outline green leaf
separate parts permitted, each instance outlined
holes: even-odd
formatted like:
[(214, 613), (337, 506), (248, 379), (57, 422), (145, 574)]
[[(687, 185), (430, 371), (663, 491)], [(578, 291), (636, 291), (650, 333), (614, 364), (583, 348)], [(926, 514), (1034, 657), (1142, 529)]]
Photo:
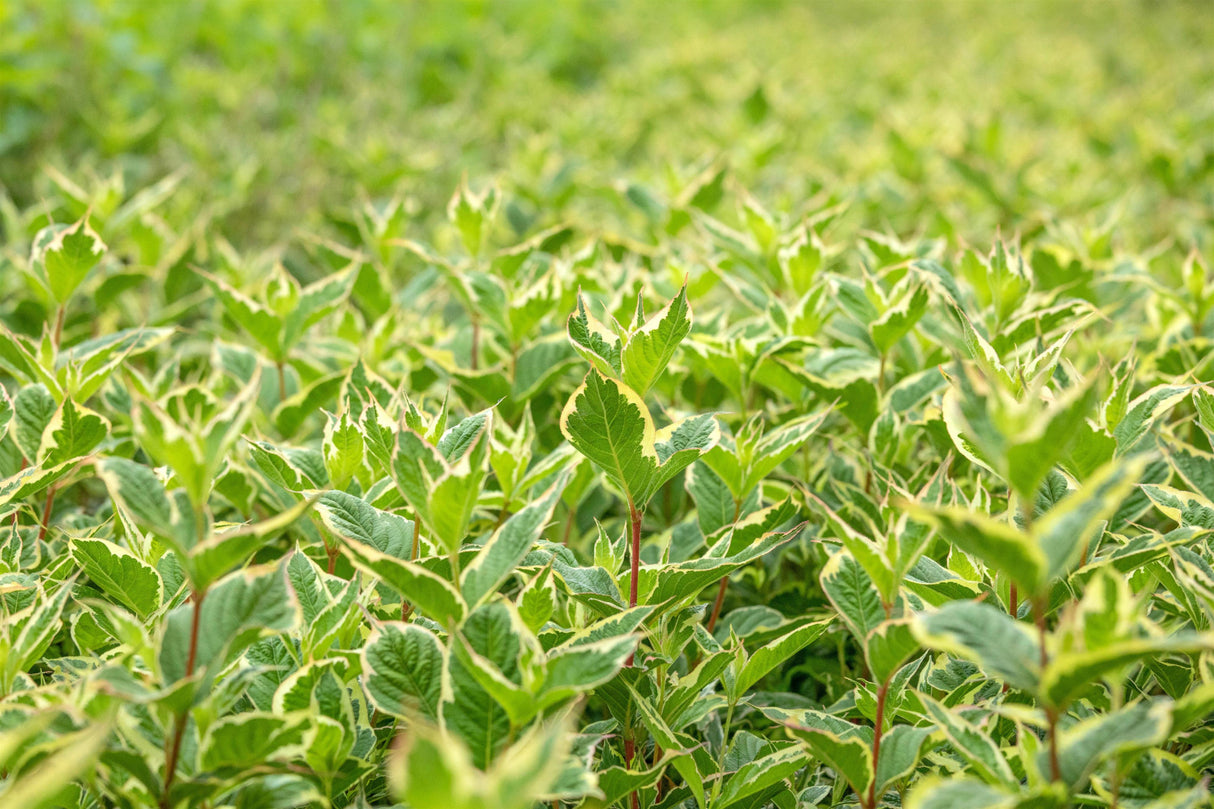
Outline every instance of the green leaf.
[(990, 734), (965, 719), (956, 710), (950, 710), (924, 693), (917, 696), (926, 708), (928, 715), (944, 733), (946, 739), (956, 752), (963, 756), (976, 773), (987, 783), (998, 786), (1015, 787), (1018, 782), (1009, 764)]
[(887, 617), (879, 592), (864, 568), (847, 551), (838, 551), (829, 558), (820, 575), (820, 581), (823, 591), (834, 606), (840, 617), (856, 639), (862, 643)]
[[(289, 629), (298, 622), (298, 604), (288, 586), (283, 565), (269, 565), (245, 569), (229, 575), (210, 588), (204, 596), (197, 622), (198, 627), (195, 671), (205, 668), (211, 670), (237, 654), (262, 635)], [(186, 602), (167, 615), (159, 656), (159, 664), (166, 684), (172, 684), (186, 678), (194, 617), (195, 602)]]
[(195, 589), (204, 589), (214, 581), (234, 568), (250, 561), (256, 553), (271, 542), (305, 514), (315, 502), (315, 497), (301, 502), (265, 520), (229, 530), (213, 532), (203, 541), (190, 548), (185, 564)]
[(45, 428), (41, 439), (38, 463), (44, 466), (54, 466), (87, 455), (109, 435), (110, 427), (109, 421), (97, 414), (77, 405), (68, 398), (57, 410)]
[(717, 441), (720, 432), (712, 416), (698, 416), (671, 425), (660, 432), (656, 432), (646, 405), (636, 393), (616, 380), (606, 378), (593, 369), (567, 404), (561, 416), (561, 430), (570, 444), (602, 469), (634, 507), (643, 508), (662, 485), (698, 458)]
[(796, 747), (786, 747), (749, 762), (727, 777), (719, 794), (712, 804), (715, 809), (721, 809), (738, 804), (746, 799), (771, 787), (786, 781), (807, 764), (805, 753)]
[(1190, 386), (1179, 386), (1159, 385), (1145, 392), (1130, 403), (1129, 409), (1113, 431), (1113, 435), (1117, 442), (1117, 454), (1121, 456), (1134, 451), (1148, 434), (1154, 423), (1186, 397), (1192, 389)]
[(1035, 414), (1031, 427), (1015, 437), (1005, 451), (1006, 463), (1006, 476), (1009, 484), (1024, 499), (1032, 499), (1053, 467), (1064, 457), (1072, 439), (1094, 407), (1096, 400), (1094, 384), (1083, 382), (1078, 386), (1066, 391), (1051, 402), (1042, 412)]
[(1195, 492), (1199, 493), (1208, 501), (1214, 502), (1214, 454), (1203, 452), (1189, 445), (1176, 442), (1165, 443), (1166, 456), (1175, 471)]
[(764, 715), (787, 728), (791, 735), (803, 742), (809, 749), (812, 755), (836, 771), (849, 785), (858, 796), (865, 796), (875, 776), (872, 765), (871, 729), (853, 725), (845, 720), (819, 711), (804, 709), (791, 711), (775, 708), (763, 709)]
[(1190, 633), (1178, 633), (1171, 636), (1129, 639), (1088, 650), (1065, 652), (1052, 657), (1042, 677), (1040, 687), (1041, 697), (1049, 704), (1063, 709), (1101, 678), (1136, 662), (1169, 653), (1197, 653), (1214, 649), (1214, 639)]
[(916, 283), (892, 306), (884, 311), (880, 317), (869, 325), (869, 330), (875, 345), (880, 353), (884, 354), (913, 329), (915, 325), (925, 314), (930, 300), (930, 290), (926, 284)]
[(588, 312), (585, 301), (579, 292), (577, 299), (577, 309), (568, 319), (568, 334), (570, 342), (576, 351), (594, 366), (602, 375), (619, 379), (622, 375), (622, 345), (619, 337), (608, 329)]
[(765, 434), (756, 444), (752, 452), (752, 457), (739, 490), (743, 495), (747, 493), (761, 482), (796, 452), (821, 426), (831, 412), (828, 408), (820, 412), (796, 418)]
[[(169, 498), (163, 485), (150, 467), (120, 458), (106, 458), (97, 465), (98, 475), (106, 485), (116, 505), (129, 513), (136, 523), (164, 538), (174, 539), (179, 537), (177, 526), (179, 517), (176, 506)], [(191, 543), (181, 543), (178, 549), (183, 555)]]
[(1047, 577), (1053, 579), (1063, 576), (1074, 566), (1087, 543), (1100, 538), (1094, 534), (1099, 525), (1111, 517), (1129, 494), (1144, 472), (1146, 462), (1118, 460), (1107, 465), (1089, 479), (1080, 489), (1064, 498), (1033, 526), (1033, 536), (1047, 557)]
[(26, 458), (33, 464), (40, 456), (44, 433), (56, 414), (56, 404), (47, 387), (41, 384), (34, 384), (23, 387), (13, 399), (13, 421), (12, 430), (15, 441)]
[(919, 504), (908, 504), (907, 508), (912, 518), (933, 524), (941, 537), (966, 552), (981, 559), (996, 570), (1010, 577), (1029, 593), (1040, 593), (1048, 583), (1049, 559), (1044, 551), (1028, 536), (1006, 524), (970, 510), (954, 506), (932, 507)]
[(964, 344), (970, 355), (982, 370), (986, 379), (998, 382), (1007, 392), (1019, 392), (1019, 386), (1002, 362), (991, 344), (977, 332), (968, 316), (954, 304), (953, 310), (961, 330)]
[(374, 627), (361, 653), (367, 693), (376, 707), (387, 714), (407, 719), (420, 715), (431, 721), (438, 719), (445, 659), (445, 653), (437, 637), (427, 629), (413, 624), (387, 622)]
[(260, 303), (253, 300), (217, 277), (200, 270), (196, 270), (206, 281), (223, 307), (234, 321), (267, 350), (271, 359), (277, 362), (286, 360), (286, 352), (282, 339), (283, 319)]
[(303, 716), (283, 716), (252, 711), (223, 717), (210, 726), (204, 736), (200, 757), (202, 767), (208, 770), (221, 770), (230, 768), (241, 770), (258, 768), (271, 761), (287, 761), (298, 755), (307, 727)]
[(908, 725), (896, 725), (886, 731), (882, 740), (875, 778), (875, 795), (878, 799), (896, 782), (910, 775), (916, 769), (925, 747), (936, 730), (930, 727), (915, 727)]
[[(1166, 740), (1170, 726), (1169, 706), (1167, 702), (1148, 703), (1142, 702), (1108, 714), (1089, 717), (1062, 730), (1058, 737), (1058, 758), (1063, 781), (1073, 789), (1082, 790), (1087, 777), (1101, 761), (1115, 754), (1152, 747), (1161, 744)], [(1045, 750), (1038, 753), (1037, 767), (1043, 772), (1049, 772)]]
[(1068, 793), (1061, 784), (1048, 785), (1035, 789), (1016, 792), (1004, 791), (974, 779), (951, 777), (930, 776), (917, 783), (906, 804), (907, 809), (1067, 809), (1071, 804)]
[(920, 650), (919, 643), (913, 634), (911, 619), (897, 619), (883, 622), (869, 633), (864, 644), (868, 665), (874, 681), (878, 683), (886, 683), (908, 658)]
[(12, 402), (6, 390), (0, 386), (0, 439), (3, 439), (13, 415), (13, 407)]
[(543, 708), (555, 704), (559, 701), (590, 691), (608, 681), (618, 673), (628, 658), (635, 653), (638, 636), (629, 634), (570, 646), (562, 646), (548, 655), (539, 702)]
[(1032, 691), (1037, 687), (1040, 676), (1040, 652), (1037, 640), (1029, 628), (1015, 621), (992, 604), (969, 601), (949, 603), (937, 610), (919, 615), (913, 625), (914, 633), (922, 645), (947, 652), (977, 663), (989, 674), (1016, 688)]
[(510, 735), (511, 723), (507, 712), (499, 700), (482, 685), (477, 675), (497, 677), (507, 689), (518, 690), (521, 683), (519, 656), (522, 650), (522, 633), (507, 607), (500, 602), (489, 602), (470, 614), (462, 626), (460, 636), (477, 658), (478, 666), (472, 670), (456, 653), (448, 656), (450, 691), (444, 690), (444, 701), (441, 708), (442, 723), (449, 730), (459, 735), (469, 747), (474, 765), (484, 768), (493, 760)]
[(159, 573), (151, 566), (137, 558), (128, 551), (106, 540), (90, 538), (73, 538), (69, 544), (72, 557), (92, 582), (110, 597), (128, 607), (141, 618), (147, 619), (150, 614), (160, 607), (163, 597), (163, 584)]
[(627, 386), (643, 397), (658, 378), (672, 358), (679, 345), (689, 332), (692, 324), (692, 315), (687, 299), (687, 289), (685, 285), (672, 301), (643, 325), (629, 334), (621, 355), (622, 379)]
[(105, 721), (95, 721), (78, 732), (59, 735), (43, 760), (27, 771), (19, 774), (9, 774), (3, 797), (6, 804), (24, 809), (59, 809), (72, 799), (67, 796), (77, 779), (85, 777), (105, 749), (113, 731), (112, 723)]
[(787, 532), (772, 532), (733, 555), (724, 557), (704, 557), (680, 563), (652, 567), (645, 565), (641, 566), (638, 594), (641, 603), (669, 608), (675, 603), (686, 603), (696, 598), (705, 587), (718, 581), (732, 572), (760, 558), (773, 550), (790, 542), (799, 532), (800, 526)]
[(345, 542), (341, 548), (353, 565), (394, 590), (405, 598), (426, 616), (444, 626), (462, 621), (468, 610), (459, 592), (450, 582), (418, 564), (394, 557), (377, 550), (372, 546), (354, 542)]
[(509, 576), (530, 550), (551, 518), (553, 510), (569, 480), (569, 473), (565, 472), (537, 499), (512, 516), (497, 530), (461, 575), (461, 589), (465, 601), (474, 608), (488, 598)]
[(408, 559), (411, 555), (415, 527), (414, 522), (395, 514), (377, 509), (362, 499), (340, 491), (328, 491), (321, 495), (317, 502), (317, 509), (325, 526), (340, 538), (367, 546), (387, 555), (400, 559)]
[(829, 627), (831, 621), (819, 621), (801, 625), (760, 647), (752, 653), (735, 676), (733, 684), (729, 688), (735, 701), (745, 694), (765, 676), (815, 640)]

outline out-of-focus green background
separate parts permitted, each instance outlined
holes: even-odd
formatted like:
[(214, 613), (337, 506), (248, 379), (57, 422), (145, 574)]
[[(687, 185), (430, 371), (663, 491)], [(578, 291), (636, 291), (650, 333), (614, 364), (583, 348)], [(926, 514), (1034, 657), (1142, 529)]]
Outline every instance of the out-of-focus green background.
[(1201, 240), (1214, 204), (1214, 16), (1205, 2), (690, 2), (399, 2), (395, 0), (213, 0), (185, 3), (138, 0), (10, 0), (0, 4), (0, 184), (19, 208), (48, 195), (56, 169), (79, 183), (121, 172), (128, 190), (181, 171), (171, 205), (178, 217), (196, 212), (238, 245), (263, 245), (287, 239), (299, 228), (323, 232), (359, 199), (405, 193), (419, 221), (439, 216), (460, 175), (497, 179), (508, 193), (510, 222), (521, 232), (562, 218), (640, 238), (646, 203), (676, 196), (700, 170), (725, 167), (729, 178), (777, 206), (847, 198), (856, 224), (885, 230), (987, 238), (996, 226), (1029, 230), (1076, 217), (1096, 228), (1110, 216), (1138, 247), (1168, 237)]

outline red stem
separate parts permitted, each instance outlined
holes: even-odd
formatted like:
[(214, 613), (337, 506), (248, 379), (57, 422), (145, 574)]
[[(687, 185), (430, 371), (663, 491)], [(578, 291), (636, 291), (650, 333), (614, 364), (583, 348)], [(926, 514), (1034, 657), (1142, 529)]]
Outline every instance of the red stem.
[(707, 627), (707, 632), (711, 635), (713, 632), (721, 611), (726, 593), (728, 582), (728, 575), (721, 580)]
[(872, 753), (872, 768), (874, 775), (869, 787), (866, 806), (870, 809), (876, 809), (876, 777), (882, 740), (885, 709), (890, 679), (886, 679), (880, 686), (877, 693), (876, 715)]
[(44, 539), (48, 531), (50, 518), (52, 511), (57, 487), (53, 485), (48, 488), (47, 496), (40, 524), (40, 529), (37, 538), (40, 541)]
[(470, 366), (473, 371), (478, 370), (479, 341), (480, 337), (480, 327), (479, 320), (474, 318), (472, 322), (471, 349), (470, 360)]
[[(721, 581), (710, 618), (707, 626), (707, 630), (710, 635), (713, 632), (722, 608), (727, 589), (729, 578), (727, 574)], [(735, 509), (732, 521), (732, 524), (736, 524), (740, 513), (741, 501), (735, 498)]]
[[(631, 566), (629, 608), (637, 606), (638, 595), (639, 560), (641, 533), (642, 513), (630, 501), (629, 506), (629, 518), (631, 533), (630, 564)], [(626, 668), (632, 666), (635, 655), (630, 655), (625, 664)]]
[[(635, 752), (635, 742), (630, 739), (625, 739), (625, 749), (626, 769), (630, 768)], [(630, 794), (630, 802), (632, 809), (639, 809), (639, 799), (637, 791), (633, 790)]]
[[(172, 737), (166, 740), (166, 771), (164, 787), (159, 803), (161, 809), (169, 809), (170, 805), (169, 800), (171, 787), (175, 778), (177, 764), (188, 715), (188, 709), (177, 716)], [(186, 679), (192, 676), (196, 663), (198, 640), (200, 629), (200, 617), (205, 590), (198, 590), (193, 597), (193, 609), (189, 647), (186, 664)]]
[[(1057, 710), (1046, 706), (1045, 710), (1048, 726), (1049, 757), (1051, 770), (1051, 781), (1061, 781), (1061, 772), (1058, 754), (1057, 739), (1057, 730), (1058, 714)], [(1046, 647), (1047, 631), (1045, 612), (1046, 605), (1044, 599), (1034, 599), (1033, 603), (1035, 620), (1038, 629), (1040, 649), (1040, 666), (1043, 673), (1049, 662), (1048, 652)]]
[(58, 307), (53, 338), (53, 345), (57, 350), (61, 344), (62, 332), (65, 324), (66, 306), (67, 305), (63, 304)]

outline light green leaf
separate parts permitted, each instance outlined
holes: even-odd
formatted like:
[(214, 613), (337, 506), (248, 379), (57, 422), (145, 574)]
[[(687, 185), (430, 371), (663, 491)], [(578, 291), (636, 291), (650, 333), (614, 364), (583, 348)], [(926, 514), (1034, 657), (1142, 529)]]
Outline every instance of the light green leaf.
[(340, 417), (329, 419), (326, 425), (322, 443), (324, 460), (331, 484), (337, 489), (344, 489), (363, 466), (364, 458), (364, 437), (357, 422), (352, 421), (348, 412), (344, 412)]
[(1105, 466), (1076, 491), (1064, 498), (1033, 526), (1033, 537), (1047, 557), (1047, 577), (1053, 579), (1063, 576), (1075, 565), (1086, 543), (1100, 539), (1095, 533), (1100, 525), (1114, 514), (1143, 474), (1146, 462), (1131, 460), (1117, 460)]
[(910, 619), (896, 619), (884, 621), (869, 633), (864, 643), (868, 665), (874, 681), (878, 683), (886, 683), (907, 659), (921, 649), (913, 632)]
[(550, 654), (547, 661), (540, 697), (541, 707), (547, 707), (560, 701), (590, 691), (608, 681), (620, 671), (626, 661), (635, 651), (639, 636), (630, 634), (559, 648)]
[[(1163, 700), (1153, 704), (1144, 702), (1107, 714), (1088, 717), (1062, 730), (1058, 738), (1058, 758), (1063, 781), (1073, 789), (1082, 790), (1087, 777), (1100, 762), (1112, 755), (1159, 745), (1166, 740), (1170, 726), (1169, 701)], [(1049, 771), (1045, 750), (1038, 753), (1037, 767), (1043, 772)]]
[(804, 751), (792, 745), (760, 757), (744, 765), (726, 779), (720, 793), (713, 802), (714, 809), (722, 809), (739, 803), (750, 797), (790, 778), (808, 763)]
[(1117, 455), (1121, 456), (1134, 451), (1148, 434), (1154, 423), (1185, 398), (1193, 388), (1189, 386), (1159, 385), (1145, 392), (1131, 402), (1127, 411), (1114, 430), (1113, 435), (1117, 442)]
[(882, 740), (875, 778), (876, 785), (874, 794), (878, 801), (893, 784), (911, 774), (917, 766), (924, 750), (935, 730), (930, 727), (915, 727), (908, 725), (895, 725), (887, 730)]
[(1048, 785), (1036, 789), (1014, 792), (1001, 790), (974, 779), (951, 777), (928, 776), (916, 785), (906, 804), (906, 809), (1067, 809), (1071, 804), (1068, 794), (1062, 784)]
[(450, 691), (444, 690), (444, 701), (441, 707), (442, 725), (464, 739), (470, 748), (473, 764), (484, 769), (496, 757), (499, 750), (509, 737), (511, 725), (507, 710), (482, 684), (477, 675), (496, 678), (505, 690), (515, 691), (520, 688), (521, 676), (519, 658), (522, 648), (522, 626), (515, 621), (507, 607), (499, 601), (485, 604), (469, 615), (461, 628), (460, 637), (469, 651), (475, 654), (478, 666), (471, 670), (457, 653), (448, 656)]
[(925, 314), (930, 300), (930, 291), (927, 284), (917, 283), (892, 306), (884, 311), (880, 317), (869, 325), (869, 330), (875, 345), (880, 353), (884, 354), (913, 329), (915, 325)]
[(321, 495), (317, 502), (317, 509), (325, 526), (336, 535), (350, 542), (361, 543), (389, 556), (401, 559), (408, 559), (412, 552), (414, 522), (398, 515), (377, 509), (362, 499), (342, 491), (328, 491)]
[(1130, 639), (1088, 650), (1062, 652), (1051, 659), (1041, 679), (1040, 690), (1042, 698), (1049, 704), (1063, 709), (1101, 678), (1136, 662), (1169, 653), (1189, 654), (1214, 650), (1214, 638), (1190, 633), (1178, 633), (1168, 636)]
[(866, 796), (875, 776), (872, 765), (871, 729), (853, 725), (845, 720), (819, 711), (806, 709), (789, 711), (776, 708), (762, 709), (765, 716), (785, 726), (791, 735), (803, 742), (809, 749), (812, 755), (836, 771), (859, 796)]
[(88, 274), (100, 261), (107, 248), (98, 235), (91, 227), (87, 216), (69, 226), (51, 225), (43, 229), (35, 236), (31, 262), (45, 273), (49, 291), (60, 305), (66, 303)]

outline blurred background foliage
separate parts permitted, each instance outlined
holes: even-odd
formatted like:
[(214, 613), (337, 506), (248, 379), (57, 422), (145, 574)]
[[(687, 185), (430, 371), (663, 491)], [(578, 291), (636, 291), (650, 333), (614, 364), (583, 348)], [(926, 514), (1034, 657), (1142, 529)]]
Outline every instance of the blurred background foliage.
[(56, 198), (54, 170), (82, 185), (89, 176), (133, 190), (175, 175), (171, 209), (195, 214), (242, 249), (274, 244), (298, 232), (338, 232), (350, 204), (402, 194), (409, 199), (412, 228), (439, 219), (460, 174), (503, 184), (508, 222), (520, 235), (560, 221), (647, 242), (646, 207), (678, 193), (700, 170), (727, 168), (729, 177), (775, 208), (816, 208), (834, 199), (851, 201), (845, 218), (851, 227), (986, 241), (997, 225), (1030, 235), (1065, 217), (1097, 229), (1113, 218), (1124, 248), (1137, 251), (1166, 238), (1206, 243), (1214, 200), (1214, 16), (1202, 2), (832, 3), (776, 2), (397, 2), (393, 0), (206, 0), (184, 3), (126, 0), (10, 0), (0, 4), (0, 185), (19, 209)]

